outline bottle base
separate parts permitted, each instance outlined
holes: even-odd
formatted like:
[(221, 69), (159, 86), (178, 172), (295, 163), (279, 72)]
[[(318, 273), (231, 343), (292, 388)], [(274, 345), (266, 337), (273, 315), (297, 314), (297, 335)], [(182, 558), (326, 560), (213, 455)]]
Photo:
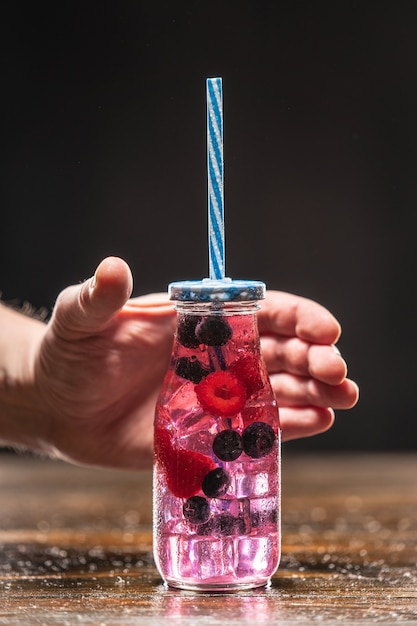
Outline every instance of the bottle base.
[(164, 580), (165, 587), (188, 591), (205, 592), (236, 592), (254, 589), (262, 587), (267, 589), (271, 584), (271, 578), (254, 581), (238, 582), (228, 582), (216, 581), (198, 582), (190, 580), (176, 580), (168, 579)]

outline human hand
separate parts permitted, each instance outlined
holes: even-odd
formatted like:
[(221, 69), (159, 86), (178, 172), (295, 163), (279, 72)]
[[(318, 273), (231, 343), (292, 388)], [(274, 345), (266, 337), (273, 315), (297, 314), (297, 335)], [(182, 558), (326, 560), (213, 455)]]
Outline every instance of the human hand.
[(262, 351), (279, 407), (283, 441), (317, 434), (330, 428), (334, 420), (334, 409), (351, 409), (357, 402), (359, 393), (357, 384), (347, 378), (347, 366), (335, 345), (341, 334), (340, 325), (329, 311), (314, 301), (284, 292), (268, 291), (266, 298), (261, 304), (258, 320)]
[(59, 296), (51, 319), (40, 346), (35, 369), (45, 426), (43, 434), (44, 448), (49, 455), (76, 463), (131, 468), (150, 468), (152, 458), (154, 409), (161, 384), (169, 362), (175, 327), (175, 310), (165, 294), (155, 294), (128, 300), (132, 290), (132, 277), (128, 265), (119, 258), (111, 257), (104, 260), (97, 269), (94, 277), (80, 285), (68, 287)]
[[(31, 348), (36, 394), (31, 394), (31, 409), (35, 415), (36, 433), (22, 438), (25, 444), (59, 458), (82, 464), (135, 468), (150, 468), (152, 456), (154, 408), (162, 381), (169, 362), (175, 326), (175, 312), (165, 293), (129, 299), (132, 288), (131, 272), (125, 262), (117, 258), (107, 258), (100, 264), (94, 277), (79, 285), (67, 288), (59, 295), (50, 323), (40, 331), (38, 324), (35, 344)], [(357, 386), (346, 378), (346, 365), (331, 345), (339, 338), (340, 327), (331, 314), (315, 302), (285, 293), (269, 291), (258, 315), (262, 349), (279, 405), (284, 440), (316, 434), (330, 427), (334, 418), (332, 408), (349, 408), (357, 401)]]

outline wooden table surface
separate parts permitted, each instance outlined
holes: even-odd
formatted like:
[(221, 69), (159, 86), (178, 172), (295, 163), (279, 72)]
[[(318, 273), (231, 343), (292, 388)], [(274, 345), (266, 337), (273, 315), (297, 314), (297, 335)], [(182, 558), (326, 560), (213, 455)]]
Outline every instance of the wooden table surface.
[(389, 455), (295, 455), (284, 451), (283, 474), (283, 554), (281, 564), (270, 588), (229, 594), (184, 592), (164, 588), (153, 563), (151, 524), (151, 474), (88, 469), (28, 457), (0, 454), (0, 625), (27, 625), (84, 624), (101, 626), (122, 625), (157, 625), (171, 622), (179, 625), (220, 626), (244, 624), (369, 624), (374, 623), (417, 624), (417, 454)]

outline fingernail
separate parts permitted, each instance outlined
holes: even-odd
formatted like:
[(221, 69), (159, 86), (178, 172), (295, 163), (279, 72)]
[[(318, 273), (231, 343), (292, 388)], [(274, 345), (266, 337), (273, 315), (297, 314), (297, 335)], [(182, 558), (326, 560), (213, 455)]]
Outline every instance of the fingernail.
[(340, 351), (337, 347), (336, 345), (332, 345), (333, 349), (338, 356), (340, 357), (342, 356)]

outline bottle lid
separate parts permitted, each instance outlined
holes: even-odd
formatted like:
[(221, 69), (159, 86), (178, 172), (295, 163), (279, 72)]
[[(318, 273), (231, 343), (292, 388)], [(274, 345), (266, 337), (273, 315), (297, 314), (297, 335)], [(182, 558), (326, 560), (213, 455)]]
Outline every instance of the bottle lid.
[(206, 278), (199, 281), (182, 281), (170, 283), (168, 289), (169, 298), (174, 301), (189, 302), (232, 302), (253, 301), (265, 298), (266, 286), (264, 282), (249, 280), (234, 280), (227, 278), (216, 280)]

